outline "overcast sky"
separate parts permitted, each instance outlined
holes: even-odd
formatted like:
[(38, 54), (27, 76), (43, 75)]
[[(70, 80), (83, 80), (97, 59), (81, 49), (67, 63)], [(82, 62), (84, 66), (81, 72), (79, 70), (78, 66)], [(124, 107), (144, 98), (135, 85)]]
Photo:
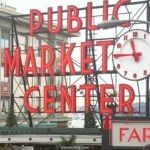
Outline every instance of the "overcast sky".
[[(93, 2), (93, 5), (102, 5), (103, 0), (0, 0), (1, 1), (5, 1), (7, 5), (13, 6), (13, 7), (17, 8), (17, 11), (22, 13), (29, 14), (30, 9), (38, 9), (42, 11), (42, 12), (46, 12), (48, 7), (53, 7), (55, 10), (57, 6), (59, 6), (63, 5), (64, 9), (66, 9), (66, 6), (69, 5), (75, 5), (79, 7), (85, 7), (88, 1), (89, 2)], [(109, 0), (109, 4), (114, 3), (115, 3), (119, 0)]]
[[(92, 1), (94, 6), (95, 5), (102, 3), (102, 1), (98, 0), (63, 0), (65, 1), (59, 0), (5, 0), (7, 4), (8, 5), (15, 7), (16, 7), (18, 12), (20, 12), (28, 14), (30, 9), (37, 8), (35, 9), (40, 9), (42, 12), (46, 12), (48, 7), (52, 7), (56, 8), (58, 6), (63, 5), (63, 6), (65, 9), (67, 5), (75, 5), (79, 7), (87, 6), (86, 5), (87, 2), (91, 2)], [(4, 0), (0, 0), (3, 1), (4, 1)], [(109, 0), (111, 1), (113, 0)]]

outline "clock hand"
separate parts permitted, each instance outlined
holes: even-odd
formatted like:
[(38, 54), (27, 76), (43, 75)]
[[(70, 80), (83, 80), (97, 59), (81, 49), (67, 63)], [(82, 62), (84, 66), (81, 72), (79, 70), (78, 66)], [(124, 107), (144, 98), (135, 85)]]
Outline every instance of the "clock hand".
[(132, 56), (136, 57), (135, 56), (137, 57), (142, 56), (142, 53), (138, 52), (139, 53), (126, 54), (113, 54), (113, 57), (116, 58), (123, 57)]
[(139, 56), (135, 54), (137, 54), (137, 53), (135, 49), (135, 44), (133, 39), (131, 39), (130, 42), (133, 53), (134, 60), (137, 62), (139, 61)]
[(133, 53), (136, 53), (135, 46), (135, 44), (132, 38), (130, 42), (131, 43), (131, 47), (133, 51)]

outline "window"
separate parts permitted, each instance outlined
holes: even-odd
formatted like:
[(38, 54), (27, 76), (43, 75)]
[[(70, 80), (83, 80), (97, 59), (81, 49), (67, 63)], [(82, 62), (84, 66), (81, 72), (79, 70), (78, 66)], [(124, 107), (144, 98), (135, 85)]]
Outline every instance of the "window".
[(39, 56), (39, 52), (40, 46), (41, 43), (39, 42), (41, 42), (40, 39), (36, 38), (38, 37), (34, 37), (32, 38), (32, 42), (31, 46), (33, 46), (35, 52), (35, 56)]
[(26, 49), (27, 41), (27, 37), (22, 35), (18, 35), (19, 45), (20, 48), (22, 53), (25, 53)]
[[(23, 55), (26, 51), (27, 39), (27, 37), (23, 35), (19, 35), (17, 36), (19, 44), (19, 46), (22, 54), (23, 52)], [(15, 39), (14, 38), (13, 45), (14, 43), (14, 48), (16, 48), (17, 47)]]
[(32, 46), (34, 50), (35, 55), (38, 56), (39, 54), (39, 49), (41, 44), (41, 40), (39, 38), (30, 36), (28, 38), (28, 46)]
[(1, 112), (2, 113), (4, 114), (8, 112), (8, 100), (4, 99), (3, 98), (0, 102), (0, 104), (1, 110), (0, 108)]
[(2, 30), (1, 37), (1, 47), (2, 49), (7, 48), (9, 48), (9, 44), (10, 38), (9, 31)]

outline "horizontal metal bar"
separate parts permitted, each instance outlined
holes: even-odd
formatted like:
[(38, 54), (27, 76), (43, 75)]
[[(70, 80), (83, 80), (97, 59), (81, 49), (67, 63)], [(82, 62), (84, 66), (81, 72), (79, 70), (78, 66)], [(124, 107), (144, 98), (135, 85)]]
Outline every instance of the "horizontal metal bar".
[[(112, 121), (116, 122), (123, 121), (150, 121), (150, 117), (146, 117), (146, 113), (145, 116), (114, 116), (112, 120)], [(140, 114), (144, 114), (142, 113), (136, 113), (140, 115)]]
[[(87, 76), (85, 75), (80, 73), (82, 72), (75, 72), (75, 74), (71, 74), (70, 72), (66, 72), (65, 75), (63, 75), (59, 72), (55, 72), (53, 76), (51, 76), (48, 74), (43, 75), (44, 78), (45, 76), (48, 77), (63, 76), (76, 76), (80, 75), (83, 76)], [(102, 75), (103, 74), (116, 74), (117, 72), (118, 71), (111, 70), (107, 71), (106, 73), (104, 73), (101, 71), (93, 71), (93, 74), (98, 74), (96, 75), (100, 74)], [(37, 77), (41, 76), (42, 77), (38, 72), (37, 76), (33, 76), (32, 74), (28, 74), (27, 77)]]

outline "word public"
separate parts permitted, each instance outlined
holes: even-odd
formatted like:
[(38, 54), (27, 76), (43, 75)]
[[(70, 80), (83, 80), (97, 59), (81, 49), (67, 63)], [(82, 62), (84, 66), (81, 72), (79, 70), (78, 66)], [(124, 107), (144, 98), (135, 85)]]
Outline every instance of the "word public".
[[(72, 33), (76, 33), (80, 31), (83, 27), (84, 23), (86, 26), (86, 29), (89, 30), (97, 30), (97, 26), (92, 24), (94, 23), (92, 22), (93, 18), (93, 9), (92, 2), (88, 2), (85, 10), (85, 24), (83, 21), (79, 15), (79, 8), (73, 5), (68, 6), (67, 9), (66, 14), (67, 12), (67, 18), (63, 18), (63, 7), (61, 6), (59, 6), (57, 10), (57, 14), (55, 13), (57, 16), (57, 20), (54, 27), (53, 21), (53, 17), (54, 13), (52, 7), (50, 7), (48, 8), (47, 17), (44, 17), (40, 10), (36, 9), (32, 9), (30, 12), (30, 22), (29, 26), (30, 30), (30, 34), (31, 36), (35, 34), (37, 31), (41, 31), (40, 30), (43, 25), (46, 26), (48, 30), (47, 31), (51, 34), (56, 34), (60, 33), (63, 29), (63, 23), (64, 19), (65, 21), (67, 20), (66, 30), (68, 34)], [(123, 6), (130, 3), (130, 0), (118, 0), (118, 2), (114, 5), (112, 13), (112, 16), (114, 20), (119, 20), (119, 9)], [(103, 0), (103, 7), (102, 20), (101, 17), (99, 22), (106, 20), (108, 20), (109, 8), (108, 0)], [(126, 22), (120, 25), (123, 27), (128, 27), (130, 26), (130, 22)], [(45, 18), (47, 18), (48, 19), (44, 21)], [(76, 25), (76, 26), (73, 25), (77, 24)]]

